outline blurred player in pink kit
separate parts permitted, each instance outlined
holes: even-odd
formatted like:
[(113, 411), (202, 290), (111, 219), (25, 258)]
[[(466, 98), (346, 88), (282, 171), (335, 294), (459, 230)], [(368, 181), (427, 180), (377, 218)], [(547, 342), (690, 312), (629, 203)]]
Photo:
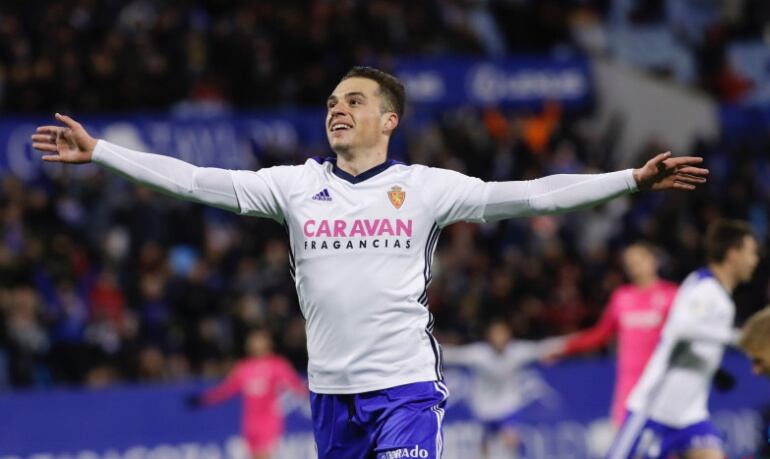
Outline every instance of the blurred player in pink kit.
[(255, 330), (248, 335), (246, 346), (249, 357), (237, 363), (228, 376), (221, 384), (190, 399), (190, 403), (195, 406), (204, 406), (218, 403), (237, 395), (243, 395), (244, 405), (242, 423), (242, 434), (247, 443), (253, 459), (269, 459), (283, 432), (283, 415), (278, 398), (282, 391), (291, 390), (302, 396), (307, 396), (306, 386), (286, 359), (272, 353), (272, 341), (268, 332), (263, 330)]
[(550, 357), (559, 357), (594, 350), (604, 345), (614, 336), (618, 335), (618, 359), (615, 389), (611, 412), (613, 424), (618, 427), (622, 424), (625, 413), (626, 399), (641, 375), (658, 342), (660, 334), (677, 290), (677, 285), (659, 278), (657, 272), (657, 264), (652, 247), (645, 243), (636, 243), (627, 247), (623, 253), (623, 263), (624, 269), (631, 283), (620, 286), (614, 291), (602, 316), (596, 325), (586, 330), (570, 336), (565, 343), (563, 348)]

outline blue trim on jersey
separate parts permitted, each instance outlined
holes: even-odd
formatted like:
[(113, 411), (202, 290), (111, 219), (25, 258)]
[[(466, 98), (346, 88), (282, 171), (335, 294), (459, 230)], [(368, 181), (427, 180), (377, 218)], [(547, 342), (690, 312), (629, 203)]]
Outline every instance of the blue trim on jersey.
[(283, 226), (287, 234), (288, 238), (288, 242), (289, 248), (288, 252), (289, 256), (289, 267), (290, 273), (292, 280), (296, 281), (295, 278), (295, 272), (296, 267), (295, 260), (291, 243), (291, 236), (289, 226), (285, 220)]
[(337, 158), (333, 157), (328, 157), (324, 158), (318, 157), (311, 158), (320, 164), (327, 162), (332, 163), (332, 171), (336, 176), (353, 184), (357, 184), (375, 176), (394, 165), (404, 164), (404, 163), (393, 159), (389, 159), (382, 163), (359, 174), (354, 176), (337, 167)]
[(703, 280), (709, 278), (715, 278), (715, 277), (712, 271), (707, 267), (703, 267), (695, 271), (698, 280)]
[[(425, 286), (423, 291), (418, 300), (424, 306), (428, 309), (427, 290), (432, 278), (432, 259), (441, 229), (436, 222), (434, 223), (429, 233), (428, 239), (426, 243), (424, 255), (424, 276)], [(432, 334), (435, 322), (433, 315), (428, 310), (429, 318), (425, 331), (429, 339), (435, 358), (435, 365), (434, 369), (438, 380), (443, 380), (443, 361), (441, 347), (435, 338)]]
[(428, 306), (427, 297), (427, 290), (432, 278), (432, 257), (440, 232), (440, 228), (435, 222), (429, 234), (424, 253), (424, 278), (425, 286), (423, 291), (418, 300), (420, 303), (427, 307)]
[(429, 330), (432, 330), (433, 317), (431, 317), (428, 328), (426, 328), (426, 333), (430, 341), (431, 345), (436, 361), (434, 368), (436, 375), (438, 381), (443, 381), (444, 377), (443, 372), (443, 360), (442, 353), (440, 345), (432, 334)]

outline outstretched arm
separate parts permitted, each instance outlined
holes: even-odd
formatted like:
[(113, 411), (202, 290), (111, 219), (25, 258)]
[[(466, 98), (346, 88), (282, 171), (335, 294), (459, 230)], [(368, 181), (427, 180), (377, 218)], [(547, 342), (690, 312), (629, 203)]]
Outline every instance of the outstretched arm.
[(509, 357), (516, 368), (539, 361), (548, 362), (552, 361), (553, 356), (560, 352), (565, 347), (566, 337), (552, 337), (536, 341), (520, 340), (516, 340), (508, 345), (514, 351), (509, 353)]
[(615, 313), (612, 307), (608, 307), (603, 313), (598, 323), (591, 327), (583, 331), (574, 334), (568, 337), (562, 351), (562, 355), (573, 355), (578, 353), (591, 351), (599, 348), (605, 345), (615, 335), (617, 328), (617, 323)]
[(459, 221), (485, 222), (517, 217), (568, 212), (597, 205), (622, 195), (629, 194), (638, 190), (666, 190), (670, 189), (693, 190), (696, 186), (705, 182), (709, 170), (697, 167), (703, 160), (699, 157), (674, 157), (668, 152), (657, 155), (640, 168), (600, 174), (570, 174), (554, 175), (527, 181), (487, 182), (445, 169), (426, 168), (423, 180), (436, 185), (425, 191), (426, 201), (435, 212), (436, 221), (443, 226)]
[(76, 164), (94, 162), (135, 182), (176, 197), (215, 206), (235, 212), (240, 210), (230, 171), (222, 169), (198, 167), (175, 158), (155, 154), (138, 152), (91, 137), (81, 124), (67, 116), (56, 114), (56, 118), (66, 126), (41, 126), (32, 137), (34, 148), (47, 154), (42, 157), (43, 161)]
[(241, 393), (245, 382), (243, 373), (240, 371), (240, 367), (236, 366), (230, 373), (225, 380), (216, 386), (203, 392), (199, 397), (200, 403), (203, 405), (208, 405), (220, 403)]
[(663, 190), (672, 189), (693, 190), (699, 184), (704, 183), (708, 170), (696, 167), (703, 159), (698, 157), (682, 157), (672, 158), (670, 152), (657, 155), (640, 168), (601, 174), (573, 174), (555, 175), (529, 181), (489, 183), (489, 196), (484, 212), (484, 219), (488, 221), (519, 216), (568, 212), (594, 206), (610, 200), (619, 196), (639, 190)]
[(483, 348), (477, 343), (461, 345), (442, 345), (442, 358), (444, 363), (449, 365), (466, 366), (472, 367), (476, 363), (478, 362)]

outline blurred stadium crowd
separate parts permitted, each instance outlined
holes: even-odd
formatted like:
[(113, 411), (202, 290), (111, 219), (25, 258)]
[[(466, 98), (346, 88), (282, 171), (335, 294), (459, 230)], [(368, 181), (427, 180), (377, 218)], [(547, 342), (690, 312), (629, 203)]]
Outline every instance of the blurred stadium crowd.
[(762, 42), (770, 15), (770, 6), (762, 0), (708, 1), (676, 0), (558, 0), (340, 1), (312, 0), (266, 1), (177, 0), (172, 2), (69, 0), (45, 1), (4, 2), (0, 7), (0, 110), (30, 113), (64, 108), (74, 111), (117, 111), (165, 108), (183, 101), (247, 107), (322, 103), (336, 79), (354, 64), (370, 62), (384, 67), (391, 56), (414, 55), (471, 54), (492, 56), (520, 52), (567, 52), (580, 50), (611, 55), (705, 89), (726, 102), (750, 98), (759, 85), (756, 74), (766, 71), (758, 62), (769, 53)]
[[(288, 249), (283, 229), (276, 223), (232, 215), (217, 210), (173, 200), (101, 172), (89, 179), (75, 180), (67, 174), (27, 185), (9, 176), (2, 180), (0, 267), (0, 371), (13, 387), (65, 383), (100, 385), (120, 380), (160, 380), (219, 375), (240, 355), (243, 335), (252, 325), (265, 325), (273, 331), (279, 348), (299, 368), (306, 366), (304, 328), (288, 267)], [(493, 317), (506, 317), (518, 337), (533, 339), (570, 332), (595, 321), (612, 289), (624, 280), (617, 257), (623, 244), (641, 238), (660, 246), (663, 275), (677, 281), (703, 261), (699, 238), (708, 222), (720, 216), (749, 219), (767, 244), (769, 184), (770, 164), (763, 145), (728, 147), (702, 144), (693, 150), (705, 155), (714, 172), (709, 186), (696, 193), (645, 194), (617, 200), (597, 209), (564, 216), (537, 217), (484, 225), (456, 224), (445, 230), (438, 247), (429, 300), (437, 319), (436, 336), (445, 343), (482, 339), (484, 322)], [(581, 121), (561, 117), (555, 107), (536, 117), (464, 108), (447, 113), (433, 124), (406, 132), (410, 161), (455, 169), (492, 180), (525, 179), (554, 173), (587, 172), (613, 167), (606, 153), (611, 140), (581, 128)], [(768, 266), (765, 261), (751, 284), (737, 291), (741, 317), (762, 306), (768, 296)]]
[[(707, 70), (696, 84), (729, 101), (719, 82), (727, 40), (763, 34), (759, 25), (770, 9), (761, 1), (711, 2), (661, 1), (638, 2), (582, 1), (340, 1), (225, 2), (219, 1), (125, 2), (81, 0), (12, 2), (0, 4), (0, 109), (7, 112), (48, 112), (56, 108), (79, 112), (165, 109), (186, 100), (240, 106), (321, 104), (342, 73), (354, 62), (386, 62), (391, 54), (477, 53), (491, 55), (514, 51), (556, 51), (563, 47), (598, 46), (586, 24), (610, 30), (613, 21), (665, 24)], [(221, 375), (242, 352), (241, 342), (248, 328), (262, 324), (274, 332), (278, 349), (302, 370), (306, 363), (304, 328), (289, 270), (286, 238), (280, 225), (172, 200), (104, 173), (76, 181), (67, 172), (29, 184), (8, 176), (0, 181), (0, 388), (76, 384), (100, 386), (120, 381), (158, 381)], [(697, 192), (636, 195), (575, 215), (542, 217), (484, 225), (456, 224), (444, 231), (437, 250), (429, 302), (437, 318), (436, 335), (443, 343), (481, 339), (485, 320), (505, 316), (517, 337), (535, 339), (570, 332), (596, 321), (612, 289), (624, 281), (617, 255), (623, 244), (642, 238), (659, 245), (663, 276), (677, 281), (703, 261), (699, 238), (708, 223), (721, 216), (749, 219), (766, 245), (769, 239), (770, 162), (767, 143), (716, 143), (695, 142), (691, 152), (705, 156), (712, 173), (709, 186)], [(578, 173), (613, 169), (614, 132), (594, 132), (581, 116), (567, 116), (554, 104), (535, 114), (466, 107), (448, 111), (422, 127), (402, 127), (410, 162), (454, 169), (489, 180), (528, 179), (555, 173)], [(751, 284), (737, 291), (740, 318), (767, 302), (770, 269), (764, 261)], [(717, 14), (699, 42), (682, 27), (672, 5)], [(666, 148), (652, 138), (635, 163)], [(302, 149), (282, 157), (304, 158)]]

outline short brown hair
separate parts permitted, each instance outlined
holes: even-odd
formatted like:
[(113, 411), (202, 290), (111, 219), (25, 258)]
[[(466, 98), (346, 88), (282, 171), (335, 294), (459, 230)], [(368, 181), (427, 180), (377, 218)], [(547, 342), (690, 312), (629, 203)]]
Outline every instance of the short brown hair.
[(738, 343), (739, 347), (747, 352), (767, 352), (770, 348), (770, 305), (752, 315), (744, 325), (741, 331), (741, 335)]
[(751, 228), (746, 221), (724, 219), (712, 223), (707, 230), (705, 242), (707, 258), (707, 262), (714, 262), (719, 263), (724, 261), (728, 251), (742, 247), (746, 236), (754, 236)]
[(354, 66), (342, 77), (341, 81), (351, 78), (364, 78), (372, 80), (378, 83), (380, 94), (385, 104), (381, 109), (384, 111), (391, 111), (396, 113), (400, 120), (403, 116), (406, 98), (404, 86), (398, 78), (386, 72), (372, 67), (362, 66)]

